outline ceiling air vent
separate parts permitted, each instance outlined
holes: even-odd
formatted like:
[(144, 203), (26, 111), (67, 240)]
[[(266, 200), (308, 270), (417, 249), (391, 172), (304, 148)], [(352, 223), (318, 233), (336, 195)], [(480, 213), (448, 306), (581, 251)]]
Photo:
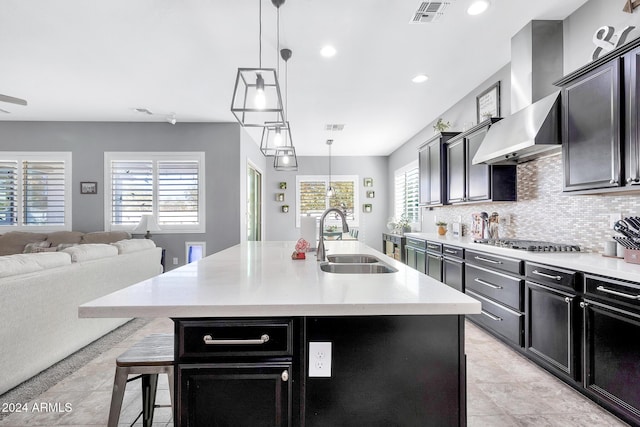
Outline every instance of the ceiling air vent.
[(325, 130), (328, 131), (343, 131), (345, 125), (343, 124), (326, 124), (325, 126)]
[(414, 14), (410, 22), (415, 24), (436, 22), (441, 19), (444, 14), (445, 9), (450, 5), (450, 2), (420, 2), (417, 10)]

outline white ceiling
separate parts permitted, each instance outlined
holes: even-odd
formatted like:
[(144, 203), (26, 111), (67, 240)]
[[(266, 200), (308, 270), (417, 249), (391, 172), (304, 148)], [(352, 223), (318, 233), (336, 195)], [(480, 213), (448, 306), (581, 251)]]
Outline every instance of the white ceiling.
[[(0, 120), (59, 121), (155, 121), (167, 126), (166, 115), (175, 112), (178, 122), (234, 122), (230, 107), (237, 67), (258, 66), (258, 0), (28, 0), (2, 0), (0, 7), (0, 93), (29, 100), (26, 107), (2, 103), (0, 107), (12, 113), (0, 115)], [(510, 38), (532, 19), (564, 19), (587, 0), (492, 0), (492, 7), (482, 16), (469, 16), (464, 12), (471, 0), (453, 0), (439, 23), (409, 24), (420, 2), (416, 0), (287, 0), (280, 10), (280, 47), (294, 51), (288, 66), (288, 118), (291, 123), (294, 144), (299, 155), (327, 155), (326, 138), (334, 138), (333, 155), (388, 155), (510, 60)], [(269, 0), (263, 0), (263, 66), (276, 67), (276, 9)], [(318, 52), (326, 42), (336, 46), (337, 56), (324, 60)], [(343, 132), (330, 134), (323, 129), (330, 123), (346, 124)], [(426, 83), (414, 84), (410, 79), (420, 72), (431, 77)], [(136, 107), (146, 108), (157, 114), (150, 116), (132, 111)]]

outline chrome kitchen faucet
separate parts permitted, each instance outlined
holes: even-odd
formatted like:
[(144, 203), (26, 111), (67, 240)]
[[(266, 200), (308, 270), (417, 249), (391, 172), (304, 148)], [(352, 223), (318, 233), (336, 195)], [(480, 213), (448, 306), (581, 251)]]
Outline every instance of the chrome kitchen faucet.
[(324, 230), (324, 222), (325, 218), (329, 212), (336, 212), (341, 217), (342, 223), (343, 233), (348, 233), (349, 230), (345, 215), (340, 209), (336, 208), (330, 208), (323, 212), (320, 218), (319, 231), (319, 239), (317, 251), (317, 261), (325, 261), (325, 252), (323, 232)]

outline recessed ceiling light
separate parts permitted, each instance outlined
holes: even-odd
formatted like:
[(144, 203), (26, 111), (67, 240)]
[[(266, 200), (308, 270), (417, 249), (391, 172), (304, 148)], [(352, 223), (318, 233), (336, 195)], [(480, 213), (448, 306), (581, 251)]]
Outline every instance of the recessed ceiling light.
[(415, 83), (422, 83), (428, 80), (428, 76), (424, 74), (420, 74), (413, 77), (412, 81)]
[(336, 50), (333, 46), (328, 45), (321, 48), (320, 53), (322, 56), (327, 58), (332, 57), (336, 54), (337, 51)]
[(476, 0), (471, 4), (467, 10), (468, 15), (476, 15), (480, 14), (484, 12), (489, 8), (490, 2), (487, 0)]

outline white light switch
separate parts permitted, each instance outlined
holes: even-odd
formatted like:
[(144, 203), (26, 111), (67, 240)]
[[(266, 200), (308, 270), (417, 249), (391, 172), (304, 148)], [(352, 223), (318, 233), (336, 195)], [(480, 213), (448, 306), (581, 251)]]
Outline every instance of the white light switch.
[(331, 377), (331, 360), (332, 342), (309, 342), (309, 362), (308, 377)]

